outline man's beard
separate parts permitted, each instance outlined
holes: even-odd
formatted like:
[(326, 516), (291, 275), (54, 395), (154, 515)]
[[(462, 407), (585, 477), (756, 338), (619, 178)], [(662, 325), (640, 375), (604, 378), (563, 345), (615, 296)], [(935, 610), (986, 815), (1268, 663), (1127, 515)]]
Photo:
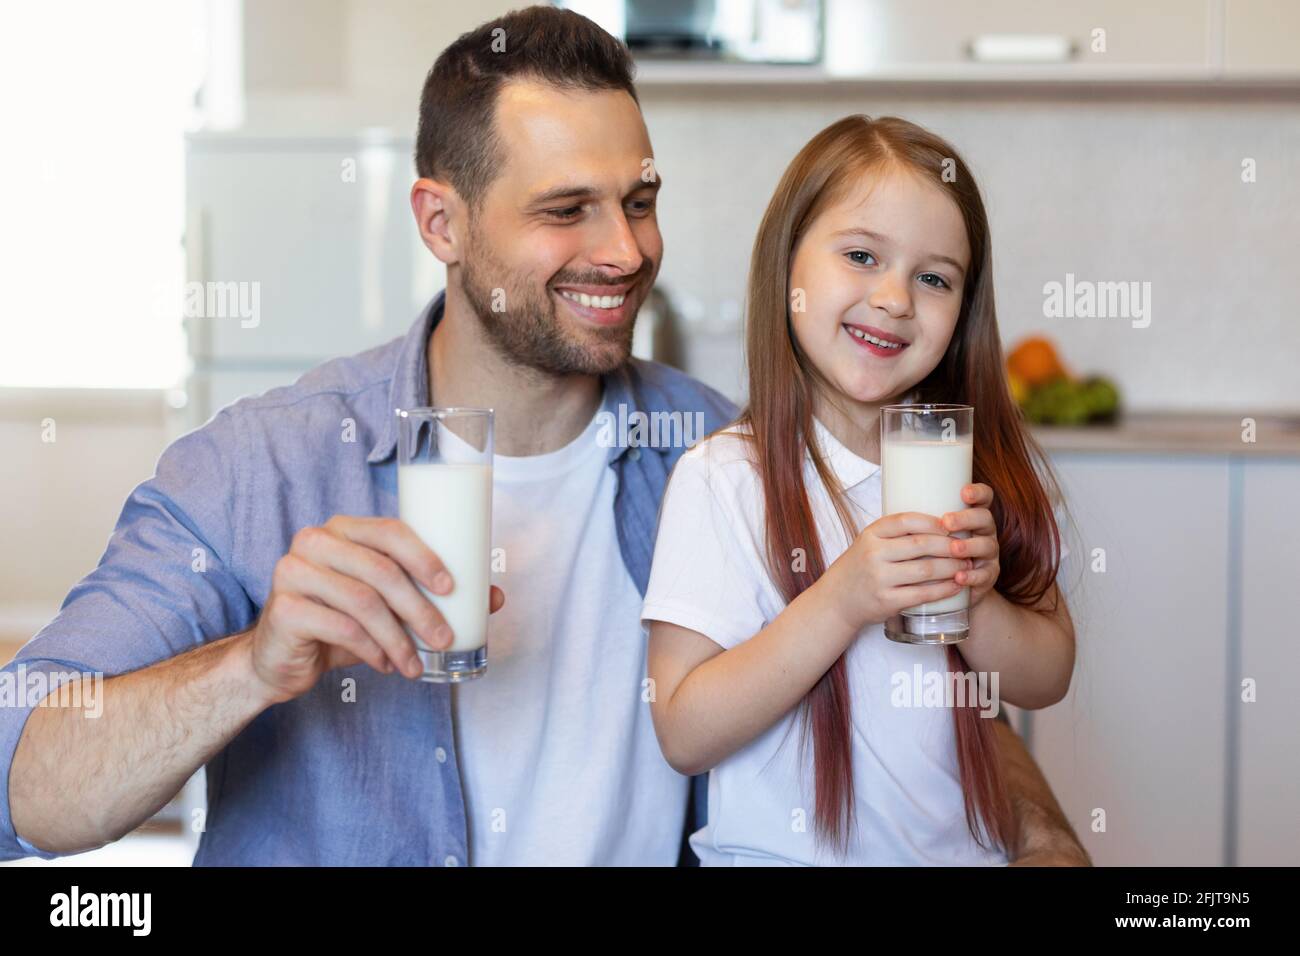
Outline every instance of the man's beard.
[[(462, 263), (462, 286), (466, 297), (489, 340), (509, 363), (553, 375), (580, 374), (605, 375), (629, 360), (635, 319), (625, 325), (608, 327), (584, 326), (576, 330), (561, 321), (553, 294), (544, 287), (540, 291), (525, 278), (506, 269), (492, 253), (489, 244), (475, 236)], [(581, 276), (558, 275), (559, 284), (598, 285), (608, 278), (598, 273)], [(651, 265), (647, 259), (642, 271)], [(632, 288), (629, 297), (640, 290)]]

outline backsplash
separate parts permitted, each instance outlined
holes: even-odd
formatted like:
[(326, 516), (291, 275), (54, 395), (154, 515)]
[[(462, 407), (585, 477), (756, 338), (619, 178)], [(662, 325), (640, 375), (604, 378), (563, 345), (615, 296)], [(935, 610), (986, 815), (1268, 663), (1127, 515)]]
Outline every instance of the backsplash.
[[(1014, 90), (838, 86), (641, 88), (641, 99), (665, 185), (659, 211), (666, 251), (659, 282), (685, 317), (688, 370), (735, 399), (744, 394), (741, 311), (749, 253), (762, 211), (787, 163), (814, 132), (849, 112), (903, 116), (951, 140), (978, 177), (992, 226), (999, 325), (1008, 351), (1023, 334), (1044, 333), (1054, 339), (1067, 366), (1074, 372), (1106, 374), (1119, 384), (1127, 409), (1227, 410), (1248, 413), (1300, 411), (1300, 323), (1291, 278), (1300, 230), (1300, 93), (1137, 89)], [(1150, 283), (1149, 312), (1142, 317), (1045, 317), (1045, 284)], [(1254, 159), (1256, 182), (1242, 182), (1245, 159)]]

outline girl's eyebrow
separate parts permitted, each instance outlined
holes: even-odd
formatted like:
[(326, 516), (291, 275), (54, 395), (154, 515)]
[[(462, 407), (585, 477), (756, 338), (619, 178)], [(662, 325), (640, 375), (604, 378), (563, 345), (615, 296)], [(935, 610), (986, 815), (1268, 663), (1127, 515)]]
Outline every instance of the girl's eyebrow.
[[(859, 227), (853, 227), (833, 232), (833, 238), (850, 237), (861, 237), (873, 240), (880, 243), (891, 244), (892, 240), (887, 236)], [(931, 252), (927, 258), (931, 260), (947, 263), (954, 267), (961, 275), (965, 276), (965, 269), (958, 261), (950, 257)]]

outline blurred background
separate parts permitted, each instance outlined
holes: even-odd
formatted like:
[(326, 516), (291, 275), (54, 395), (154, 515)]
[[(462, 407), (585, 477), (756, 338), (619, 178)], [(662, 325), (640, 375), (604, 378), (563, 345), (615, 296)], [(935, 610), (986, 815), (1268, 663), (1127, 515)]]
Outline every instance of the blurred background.
[[(743, 291), (753, 233), (781, 171), (809, 136), (846, 113), (903, 116), (950, 139), (976, 174), (991, 218), (999, 318), (1009, 382), (1066, 490), (1071, 555), (1063, 571), (1080, 649), (1071, 695), (1055, 707), (1014, 718), (1097, 864), (1300, 865), (1300, 654), (1297, 650), (1300, 550), (1300, 322), (1293, 279), (1300, 229), (1300, 4), (1291, 0), (1038, 1), (1030, 0), (606, 0), (568, 3), (629, 42), (664, 191), (658, 208), (666, 252), (655, 297), (639, 319), (636, 352), (676, 365), (743, 401)], [(462, 32), (521, 3), (432, 0), (51, 0), (5, 4), (0, 39), (0, 92), (7, 144), (0, 154), (0, 285), (6, 297), (0, 353), (0, 433), (18, 465), (0, 472), (0, 664), (55, 615), (69, 588), (98, 562), (127, 493), (150, 474), (164, 445), (237, 397), (289, 382), (316, 363), (400, 336), (446, 277), (419, 240), (407, 205), (418, 94), (433, 59)], [(118, 844), (65, 861), (189, 864), (203, 793), (197, 778), (158, 818)], [(219, 315), (187, 282), (230, 292)]]

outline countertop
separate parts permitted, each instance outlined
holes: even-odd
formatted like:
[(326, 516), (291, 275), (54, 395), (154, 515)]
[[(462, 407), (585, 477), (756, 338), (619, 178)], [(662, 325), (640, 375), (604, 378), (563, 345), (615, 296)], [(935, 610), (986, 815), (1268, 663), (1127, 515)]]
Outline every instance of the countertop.
[[(1114, 424), (1094, 424), (1075, 427), (1032, 425), (1030, 430), (1046, 452), (1122, 452), (1140, 453), (1161, 452), (1261, 456), (1300, 456), (1300, 414), (1161, 412), (1124, 413)], [(1247, 419), (1254, 419), (1254, 441), (1245, 440)]]

